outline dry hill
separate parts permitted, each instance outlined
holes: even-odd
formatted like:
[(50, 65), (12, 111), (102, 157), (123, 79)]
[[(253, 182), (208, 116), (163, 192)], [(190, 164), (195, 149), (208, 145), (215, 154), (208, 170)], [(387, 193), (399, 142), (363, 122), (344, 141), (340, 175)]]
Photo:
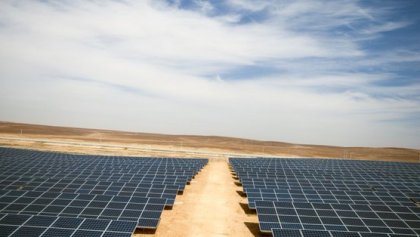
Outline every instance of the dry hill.
[(252, 140), (228, 137), (181, 135), (171, 135), (140, 133), (107, 130), (61, 127), (4, 122), (0, 122), (0, 146), (24, 147), (35, 149), (50, 150), (85, 153), (165, 156), (178, 156), (224, 157), (232, 155), (243, 156), (249, 155), (268, 156), (311, 157), (367, 159), (389, 160), (419, 162), (420, 156), (420, 150), (401, 148), (382, 148), (326, 146), (294, 144), (281, 142)]

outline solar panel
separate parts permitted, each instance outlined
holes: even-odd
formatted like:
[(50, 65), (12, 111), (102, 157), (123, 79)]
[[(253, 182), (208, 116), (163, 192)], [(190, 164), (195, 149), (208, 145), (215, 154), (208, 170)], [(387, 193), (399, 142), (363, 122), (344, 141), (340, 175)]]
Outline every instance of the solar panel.
[(6, 236), (12, 235), (24, 236), (32, 232), (39, 236), (130, 236), (135, 227), (155, 229), (159, 223), (162, 212), (165, 206), (172, 206), (178, 193), (183, 191), (186, 185), (206, 164), (208, 160), (202, 159), (161, 158), (78, 155), (5, 148), (0, 148), (0, 232)]
[(239, 159), (230, 158), (229, 163), (242, 186), (250, 208), (256, 208), (261, 232), (270, 232), (275, 236), (392, 236), (396, 235), (411, 236), (420, 236), (420, 209), (416, 206), (415, 199), (420, 194), (420, 164), (389, 162), (322, 159), (271, 159), (261, 158)]
[[(75, 196), (71, 196), (61, 193), (40, 192), (28, 191), (11, 191), (0, 196), (0, 204), (4, 204), (1, 213), (13, 213), (39, 215), (47, 215), (60, 216), (79, 217), (107, 219), (139, 221), (146, 218), (146, 221), (151, 219), (148, 223), (157, 223), (166, 203), (166, 199), (154, 198), (145, 198), (122, 196), (110, 196), (106, 198), (102, 195), (78, 194)], [(28, 197), (36, 197), (32, 203), (28, 204), (19, 204), (19, 200)], [(152, 225), (148, 228), (156, 228), (158, 225)], [(67, 203), (64, 205), (53, 205), (58, 203)], [(95, 201), (99, 195), (101, 201)], [(8, 202), (3, 202), (5, 197)], [(143, 229), (148, 226), (142, 225)], [(68, 200), (71, 202), (62, 202)]]
[(310, 230), (288, 229), (272, 229), (273, 237), (394, 237), (399, 236), (410, 237), (414, 237), (418, 235), (396, 235), (392, 234), (370, 233), (353, 232), (343, 231), (330, 231)]
[[(7, 190), (43, 191), (56, 192), (93, 194), (112, 195), (129, 196), (152, 197), (168, 198), (168, 205), (172, 206), (178, 192), (182, 191), (179, 185), (151, 183), (150, 184), (133, 182), (108, 182), (104, 184), (103, 182), (99, 181), (89, 182), (92, 184), (87, 184), (89, 181), (78, 179), (58, 179), (38, 178), (38, 179), (26, 181), (22, 183), (18, 181), (5, 185), (4, 179), (2, 184), (0, 184), (0, 188)], [(13, 177), (8, 179), (13, 179)]]
[(126, 221), (104, 220), (94, 220), (83, 218), (57, 217), (12, 214), (8, 214), (0, 219), (0, 232), (2, 236), (55, 236), (53, 237), (62, 236), (78, 236), (84, 234), (84, 236), (101, 236), (105, 233), (110, 236), (113, 234), (114, 236), (123, 235), (130, 236), (136, 227), (138, 222)]
[(356, 204), (385, 205), (415, 206), (415, 203), (410, 199), (411, 194), (374, 191), (362, 191), (340, 190), (327, 190), (305, 189), (275, 189), (251, 188), (245, 191), (248, 198), (249, 207), (254, 210), (255, 206), (255, 201), (260, 200), (286, 201), (307, 202), (331, 203)]
[[(376, 205), (371, 209), (369, 205), (362, 210), (353, 205), (350, 205), (351, 211), (335, 209), (332, 205), (316, 205), (313, 203), (302, 203), (305, 205), (299, 205), (299, 203), (284, 202), (256, 201), (257, 210), (261, 231), (270, 232), (274, 225), (279, 228), (287, 228), (291, 223), (309, 230), (328, 230), (333, 231), (339, 228), (345, 231), (366, 232), (392, 234), (404, 234), (415, 235), (419, 233), (420, 213), (416, 208), (409, 208), (402, 210), (386, 212), (375, 211)], [(362, 217), (362, 213), (372, 214), (376, 216), (382, 216), (383, 219), (377, 217), (373, 218), (369, 217)], [(266, 209), (274, 209), (276, 213), (267, 214)], [(306, 210), (311, 212), (300, 212), (300, 210)], [(311, 204), (310, 206), (305, 204)], [(285, 212), (284, 210), (290, 210)]]

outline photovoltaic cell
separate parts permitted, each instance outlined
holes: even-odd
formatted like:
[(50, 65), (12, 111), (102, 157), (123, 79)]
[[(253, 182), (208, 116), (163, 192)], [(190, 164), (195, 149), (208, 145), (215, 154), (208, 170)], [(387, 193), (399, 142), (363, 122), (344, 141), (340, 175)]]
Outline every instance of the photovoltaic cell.
[(165, 206), (173, 206), (177, 193), (184, 190), (185, 186), (204, 166), (208, 161), (203, 159), (161, 158), (77, 155), (6, 148), (0, 148), (0, 232), (2, 236), (26, 236), (31, 230), (38, 236), (130, 236), (137, 226), (144, 228), (156, 228), (159, 222), (161, 214)]
[[(96, 220), (81, 218), (53, 217), (38, 216), (18, 215), (8, 214), (2, 219), (6, 218), (6, 221), (0, 223), (0, 235), (4, 236), (72, 236), (86, 234), (85, 236), (100, 236), (104, 233), (114, 234), (115, 236), (128, 234), (131, 235), (138, 223), (129, 221)], [(16, 220), (18, 219), (21, 221), (9, 221), (12, 220)], [(22, 225), (22, 220), (26, 220)]]
[(287, 159), (253, 158), (246, 159), (230, 158), (229, 162), (241, 185), (247, 197), (249, 208), (255, 208), (259, 219), (260, 231), (265, 232), (272, 232), (274, 236), (400, 236), (420, 236), (420, 211), (415, 202), (415, 198), (420, 192), (420, 164), (392, 162), (321, 159)]

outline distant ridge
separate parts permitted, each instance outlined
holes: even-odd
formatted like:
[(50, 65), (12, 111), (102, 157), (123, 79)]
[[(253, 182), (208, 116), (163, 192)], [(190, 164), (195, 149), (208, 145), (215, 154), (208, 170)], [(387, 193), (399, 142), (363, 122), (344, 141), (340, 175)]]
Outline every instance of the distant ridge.
[[(230, 137), (214, 136), (180, 135), (172, 135), (119, 131), (100, 129), (79, 128), (41, 125), (7, 122), (0, 122), (0, 136), (4, 138), (11, 137), (17, 138), (21, 137), (34, 139), (69, 140), (81, 142), (108, 143), (127, 145), (143, 145), (182, 149), (206, 150), (230, 153), (236, 153), (253, 155), (303, 157), (312, 157), (383, 160), (419, 162), (419, 158), (420, 150), (403, 148), (340, 147), (336, 146), (310, 145), (296, 144), (273, 141), (263, 141)], [(4, 140), (0, 144), (4, 146), (13, 145)]]

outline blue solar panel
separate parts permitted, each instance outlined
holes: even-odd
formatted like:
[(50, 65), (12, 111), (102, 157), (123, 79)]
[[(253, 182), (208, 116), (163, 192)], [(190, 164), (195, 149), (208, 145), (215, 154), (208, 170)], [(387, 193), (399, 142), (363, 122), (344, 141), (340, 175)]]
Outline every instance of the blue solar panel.
[[(396, 237), (400, 235), (374, 233), (348, 232), (350, 231), (330, 231), (310, 230), (288, 229), (272, 229), (273, 237)], [(401, 235), (403, 237), (403, 236), (408, 237), (413, 237), (417, 235)]]
[(400, 235), (415, 236), (420, 235), (420, 210), (414, 201), (420, 191), (420, 165), (411, 163), (322, 159), (277, 159), (261, 158), (239, 159), (230, 158), (229, 163), (234, 174), (242, 186), (250, 208), (256, 208), (261, 232), (271, 232), (276, 236), (387, 236)]
[(0, 220), (0, 225), (21, 225), (27, 221), (31, 216), (29, 215), (18, 215), (10, 214), (5, 216), (1, 219)]
[(114, 233), (116, 236), (120, 234), (131, 234), (137, 226), (138, 222), (106, 220), (99, 220), (80, 218), (56, 217), (6, 214), (0, 221), (0, 235), (5, 236), (74, 236), (73, 233), (77, 232), (77, 235), (84, 233), (94, 236), (98, 235), (100, 236), (104, 233)]
[(19, 226), (7, 225), (1, 225), (0, 223), (0, 233), (4, 236), (9, 236), (19, 228)]
[(69, 229), (53, 228), (48, 228), (42, 235), (42, 237), (53, 237), (60, 236), (62, 237), (67, 236), (71, 236), (75, 231), (73, 229)]
[(53, 222), (55, 222), (57, 218), (56, 217), (46, 216), (33, 216), (24, 224), (28, 226), (43, 227), (47, 227), (51, 226)]
[(99, 231), (85, 230), (76, 230), (72, 235), (72, 237), (101, 237), (103, 233), (104, 232)]
[(15, 237), (30, 237), (41, 236), (46, 230), (46, 228), (38, 227), (22, 227), (18, 229), (10, 236)]
[(108, 226), (110, 222), (111, 221), (105, 220), (100, 220), (90, 219), (86, 219), (83, 223), (79, 228), (79, 229), (90, 230), (105, 230)]
[(52, 227), (65, 228), (76, 229), (80, 226), (83, 221), (83, 219), (71, 218), (62, 217), (55, 221)]
[(207, 159), (153, 158), (77, 155), (16, 149), (0, 148), (0, 232), (6, 236), (13, 235), (25, 236), (31, 229), (40, 236), (130, 236), (135, 227), (150, 228), (156, 228), (160, 220), (161, 214), (165, 206), (172, 206), (178, 193), (183, 191), (186, 185), (207, 163)]
[(132, 222), (120, 221), (112, 221), (108, 227), (108, 231), (119, 232), (127, 232), (131, 233), (133, 231), (133, 227), (135, 227)]

